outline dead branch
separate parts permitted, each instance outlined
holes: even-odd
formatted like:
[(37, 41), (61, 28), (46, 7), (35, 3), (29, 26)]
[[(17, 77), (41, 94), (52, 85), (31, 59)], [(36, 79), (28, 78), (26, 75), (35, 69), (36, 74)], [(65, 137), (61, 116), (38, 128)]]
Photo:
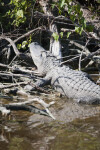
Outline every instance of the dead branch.
[(77, 55), (76, 56), (68, 60), (64, 61), (60, 63), (61, 65), (67, 62), (71, 62), (75, 60), (81, 56)]
[(0, 85), (0, 90), (3, 89), (9, 88), (21, 85), (26, 85), (28, 83), (26, 82), (18, 82), (20, 83), (15, 83), (7, 85)]
[[(10, 71), (14, 72), (12, 73), (17, 73), (15, 72), (19, 73), (19, 77), (21, 73), (22, 74), (26, 74), (30, 76), (28, 77), (34, 76), (38, 78), (40, 78), (36, 76), (38, 75), (39, 77), (39, 75), (36, 71), (32, 71), (28, 69), (24, 69), (24, 68), (17, 65), (11, 67), (8, 65), (0, 63), (0, 67), (2, 67), (6, 69), (10, 69)], [(2, 72), (1, 75), (3, 75)], [(40, 76), (41, 76), (41, 75), (40, 74)]]
[(7, 69), (11, 69), (12, 67), (9, 66), (4, 64), (0, 63), (0, 67), (7, 68)]
[(4, 76), (13, 77), (22, 77), (31, 78), (31, 79), (35, 77), (33, 76), (32, 76), (24, 74), (20, 74), (10, 73), (5, 72), (5, 73), (0, 72), (0, 76)]
[(91, 53), (90, 52), (87, 47), (86, 49), (86, 46), (84, 46), (72, 40), (70, 40), (70, 43), (76, 45), (74, 46), (78, 47), (83, 50), (83, 48), (86, 52), (86, 56)]
[(28, 55), (27, 55), (23, 53), (20, 53), (17, 48), (14, 42), (14, 41), (7, 37), (6, 38), (3, 34), (3, 36), (0, 36), (0, 39), (4, 39), (8, 41), (9, 43), (10, 41), (11, 46), (12, 46), (15, 53), (17, 57), (18, 57), (26, 61), (31, 62), (32, 62), (31, 56), (30, 58)]
[(91, 53), (86, 57), (83, 59), (81, 60), (84, 61), (85, 61), (91, 58), (95, 55), (99, 55), (100, 53), (100, 49), (99, 49), (96, 51)]
[[(40, 30), (44, 27), (42, 26), (43, 27), (39, 27), (32, 30), (24, 34), (13, 41), (15, 43), (24, 38), (28, 36), (34, 32), (38, 30)], [(0, 51), (0, 56), (2, 52), (3, 52), (8, 48), (4, 48), (2, 51), (1, 53)], [(8, 44), (8, 47), (12, 46), (10, 45), (12, 44)], [(0, 37), (2, 37), (2, 38), (0, 38), (1, 39), (3, 39), (3, 37), (1, 35)]]
[(3, 39), (7, 40), (12, 46), (16, 55), (19, 55), (19, 52), (15, 44), (11, 39), (7, 37), (2, 35), (1, 37), (0, 35), (0, 40)]
[[(21, 110), (29, 111), (30, 112), (39, 114), (49, 116), (53, 119), (55, 120), (55, 118), (51, 113), (48, 108), (49, 107), (53, 104), (54, 104), (54, 101), (50, 102), (49, 104), (45, 103), (42, 99), (38, 98), (36, 98), (29, 100), (29, 101), (17, 103), (13, 103), (5, 104), (1, 106), (0, 105), (0, 110), (4, 116), (4, 113), (6, 115), (10, 113), (10, 110), (18, 110), (16, 111)], [(26, 105), (26, 104), (30, 104), (34, 102), (37, 102), (43, 106), (45, 108), (46, 112), (42, 110), (37, 108), (34, 106), (30, 105)]]
[(61, 15), (56, 17), (54, 16), (53, 15), (53, 14), (48, 15), (44, 12), (46, 14), (40, 13), (42, 12), (35, 11), (34, 14), (35, 19), (36, 18), (40, 18), (47, 19), (54, 22), (55, 24), (58, 20), (58, 23), (66, 24), (74, 27), (75, 26), (70, 19), (66, 18), (66, 17)]
[(29, 31), (21, 36), (14, 40), (15, 43), (26, 37), (27, 37), (33, 33), (34, 32), (38, 30), (41, 30), (45, 27), (42, 26), (37, 28), (36, 28), (30, 31)]

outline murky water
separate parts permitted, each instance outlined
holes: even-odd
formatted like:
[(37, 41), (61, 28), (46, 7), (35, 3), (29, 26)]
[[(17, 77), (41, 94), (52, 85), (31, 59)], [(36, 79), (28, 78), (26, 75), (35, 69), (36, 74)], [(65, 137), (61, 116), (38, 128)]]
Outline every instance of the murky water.
[(57, 123), (42, 124), (36, 123), (28, 122), (29, 114), (24, 114), (23, 112), (20, 116), (20, 113), (14, 113), (10, 120), (7, 119), (9, 118), (1, 118), (0, 121), (0, 150), (68, 150), (100, 150), (100, 116), (91, 117), (87, 119), (79, 120), (77, 119), (70, 123), (61, 125)]
[[(56, 100), (56, 105), (54, 106), (54, 110), (57, 106), (60, 110), (57, 115), (61, 115), (63, 122), (58, 120), (54, 121), (52, 119), (48, 121), (48, 118), (43, 116), (38, 115), (27, 112), (22, 111), (16, 112), (13, 111), (10, 117), (5, 117), (0, 114), (0, 150), (100, 150), (100, 106), (95, 107), (91, 106), (83, 106), (85, 105), (80, 106), (76, 104), (68, 102), (69, 103), (65, 103), (66, 99), (64, 98), (55, 97), (51, 97), (51, 100)], [(48, 99), (49, 97), (42, 96), (43, 99)], [(47, 118), (46, 122), (43, 118)], [(99, 108), (99, 111), (97, 111), (97, 108)], [(64, 107), (67, 109), (62, 109)], [(62, 114), (65, 113), (67, 114)]]
[(45, 122), (40, 120), (38, 120), (42, 118), (36, 119), (41, 116), (27, 112), (20, 111), (18, 112), (12, 112), (11, 116), (9, 117), (4, 117), (0, 115), (0, 150), (100, 150), (100, 115), (99, 113), (94, 116), (88, 117), (84, 119), (73, 119), (73, 121), (66, 123), (61, 123), (58, 121), (53, 121)]

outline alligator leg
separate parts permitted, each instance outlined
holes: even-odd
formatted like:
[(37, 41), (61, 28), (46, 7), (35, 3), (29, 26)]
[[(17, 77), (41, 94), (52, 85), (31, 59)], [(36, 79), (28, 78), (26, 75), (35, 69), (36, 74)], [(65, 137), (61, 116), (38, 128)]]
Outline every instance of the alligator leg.
[(45, 85), (49, 84), (51, 80), (49, 76), (48, 75), (46, 76), (42, 79), (36, 81), (33, 85), (34, 86), (28, 85), (27, 85), (23, 88), (27, 91), (32, 91), (36, 89), (36, 87), (43, 87)]

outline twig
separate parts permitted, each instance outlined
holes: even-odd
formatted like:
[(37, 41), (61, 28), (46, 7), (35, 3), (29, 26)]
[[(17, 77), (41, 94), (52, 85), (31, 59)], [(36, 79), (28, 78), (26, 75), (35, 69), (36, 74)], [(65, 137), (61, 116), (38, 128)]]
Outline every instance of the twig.
[(87, 47), (86, 49), (86, 46), (84, 46), (72, 40), (71, 39), (70, 43), (73, 44), (78, 47), (82, 49), (83, 51), (83, 48), (86, 52), (86, 55), (90, 54), (90, 52)]
[(60, 63), (61, 65), (67, 62), (70, 62), (74, 60), (79, 57), (79, 56), (80, 55), (76, 56), (68, 60), (64, 61)]
[(14, 40), (15, 43), (24, 38), (28, 36), (34, 32), (38, 30), (40, 30), (44, 27), (42, 26), (37, 28), (36, 28), (26, 33)]
[(61, 28), (61, 31), (65, 32), (69, 32), (74, 33), (75, 32), (74, 28), (73, 30), (71, 29)]
[[(27, 69), (23, 69), (22, 67), (17, 66), (11, 67), (8, 65), (7, 65), (0, 63), (0, 67), (6, 68), (11, 70), (13, 72), (18, 72), (24, 74), (22, 73), (29, 75), (30, 76), (34, 76), (32, 75), (36, 76), (35, 75), (37, 76), (38, 74), (37, 75), (36, 71), (32, 71)], [(2, 72), (1, 75), (3, 75)]]
[(84, 61), (85, 61), (91, 58), (95, 55), (100, 54), (100, 49), (99, 49), (96, 51), (91, 53), (86, 57), (83, 59), (81, 60)]
[(4, 64), (0, 63), (0, 67), (11, 69), (12, 67), (9, 66)]
[(20, 74), (10, 73), (5, 73), (7, 72), (4, 73), (0, 72), (0, 76), (4, 76), (15, 77), (23, 77), (30, 78), (34, 78), (34, 76), (32, 76), (24, 74)]
[(0, 84), (0, 90), (3, 89), (10, 88), (15, 86), (24, 85), (25, 85), (29, 82), (21, 82), (19, 83), (15, 83), (8, 85), (3, 85), (1, 86)]
[(4, 39), (8, 41), (12, 46), (16, 55), (19, 55), (20, 54), (14, 42), (9, 38), (4, 36), (0, 36), (0, 39)]

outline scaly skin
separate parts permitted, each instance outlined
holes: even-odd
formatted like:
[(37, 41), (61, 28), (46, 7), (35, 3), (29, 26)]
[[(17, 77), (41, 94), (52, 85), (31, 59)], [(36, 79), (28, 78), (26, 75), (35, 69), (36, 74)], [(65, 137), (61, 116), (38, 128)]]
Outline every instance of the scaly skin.
[(30, 44), (30, 50), (32, 57), (32, 58), (38, 69), (38, 72), (46, 76), (41, 80), (37, 81), (36, 84), (38, 86), (42, 86), (48, 82), (49, 81), (51, 81), (51, 85), (55, 88), (54, 89), (65, 95), (69, 98), (73, 98), (76, 101), (80, 103), (93, 104), (100, 104), (100, 86), (95, 84), (94, 82), (90, 80), (88, 75), (85, 73), (81, 71), (77, 71), (73, 70), (66, 66), (60, 66), (59, 60), (58, 62), (55, 57), (51, 54), (47, 52), (40, 46), (36, 42), (35, 44), (34, 42)]

